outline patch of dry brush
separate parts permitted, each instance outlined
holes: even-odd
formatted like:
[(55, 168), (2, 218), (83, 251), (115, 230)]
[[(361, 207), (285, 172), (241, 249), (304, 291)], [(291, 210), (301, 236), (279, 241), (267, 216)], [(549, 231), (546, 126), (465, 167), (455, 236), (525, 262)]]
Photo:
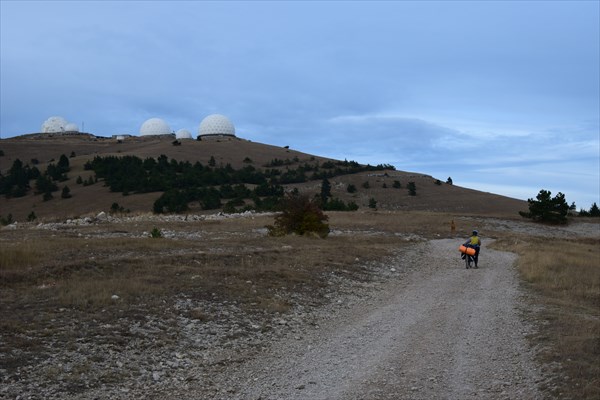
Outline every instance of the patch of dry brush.
[(540, 355), (544, 363), (555, 366), (559, 377), (551, 384), (553, 394), (559, 398), (583, 399), (600, 398), (600, 298), (600, 239), (579, 239), (575, 240), (522, 237), (518, 239), (502, 239), (495, 245), (519, 254), (519, 269), (522, 276), (539, 295), (539, 299), (544, 306), (539, 316), (541, 329), (538, 334), (532, 338), (535, 342), (543, 345)]

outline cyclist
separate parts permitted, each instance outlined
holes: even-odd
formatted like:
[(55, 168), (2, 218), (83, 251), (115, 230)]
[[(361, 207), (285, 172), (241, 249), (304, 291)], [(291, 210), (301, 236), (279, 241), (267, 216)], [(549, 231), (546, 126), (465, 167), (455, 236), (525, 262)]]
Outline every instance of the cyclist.
[(470, 247), (475, 249), (475, 254), (473, 257), (475, 265), (475, 268), (478, 268), (478, 257), (480, 250), (481, 245), (481, 241), (478, 235), (478, 231), (473, 229), (472, 234), (472, 236), (463, 244), (467, 247)]

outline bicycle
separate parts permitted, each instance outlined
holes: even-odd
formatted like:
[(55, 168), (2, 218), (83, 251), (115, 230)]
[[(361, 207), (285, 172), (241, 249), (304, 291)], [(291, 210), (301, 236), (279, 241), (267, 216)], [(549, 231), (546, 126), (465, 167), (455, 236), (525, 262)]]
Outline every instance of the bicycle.
[[(459, 251), (464, 255), (466, 269), (471, 269), (474, 262), (474, 255), (476, 254), (476, 250), (473, 248), (469, 246), (462, 245), (459, 247)], [(475, 268), (479, 268), (476, 265)]]

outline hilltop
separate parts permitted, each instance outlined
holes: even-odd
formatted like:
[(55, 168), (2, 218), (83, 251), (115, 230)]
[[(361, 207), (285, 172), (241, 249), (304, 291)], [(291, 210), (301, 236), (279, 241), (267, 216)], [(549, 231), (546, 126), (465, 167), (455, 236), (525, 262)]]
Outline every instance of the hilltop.
[[(153, 202), (162, 194), (158, 192), (127, 195), (111, 192), (101, 181), (97, 184), (86, 186), (76, 183), (76, 178), (89, 179), (94, 173), (84, 168), (85, 163), (97, 156), (135, 156), (142, 159), (155, 158), (164, 155), (172, 160), (208, 165), (212, 157), (216, 167), (229, 165), (236, 170), (250, 165), (260, 170), (277, 168), (283, 171), (294, 169), (304, 164), (320, 164), (340, 161), (309, 154), (293, 149), (254, 142), (238, 138), (226, 138), (201, 141), (191, 140), (181, 140), (175, 146), (173, 136), (128, 137), (120, 141), (113, 138), (98, 137), (90, 134), (63, 135), (33, 134), (0, 140), (0, 172), (5, 175), (16, 159), (44, 171), (48, 164), (57, 162), (62, 154), (69, 157), (70, 170), (67, 174), (67, 180), (58, 184), (60, 189), (66, 184), (71, 192), (72, 198), (62, 199), (59, 192), (50, 201), (43, 201), (41, 194), (35, 195), (31, 190), (26, 196), (7, 199), (3, 195), (0, 199), (0, 216), (12, 215), (14, 220), (24, 220), (33, 210), (39, 219), (65, 218), (88, 215), (108, 210), (114, 202), (134, 213), (152, 211)], [(368, 209), (369, 199), (377, 200), (377, 209), (409, 211), (414, 210), (480, 215), (517, 216), (518, 211), (527, 209), (527, 202), (490, 193), (481, 192), (462, 187), (458, 184), (450, 185), (431, 176), (414, 172), (387, 169), (335, 176), (331, 179), (332, 195), (345, 201), (353, 201), (362, 209)], [(296, 187), (301, 191), (311, 194), (320, 192), (321, 179), (284, 185), (287, 190)], [(409, 196), (406, 186), (410, 182), (414, 182), (417, 190), (417, 196)], [(347, 185), (355, 185), (356, 193), (348, 193)], [(400, 188), (393, 187), (396, 180), (401, 184)]]

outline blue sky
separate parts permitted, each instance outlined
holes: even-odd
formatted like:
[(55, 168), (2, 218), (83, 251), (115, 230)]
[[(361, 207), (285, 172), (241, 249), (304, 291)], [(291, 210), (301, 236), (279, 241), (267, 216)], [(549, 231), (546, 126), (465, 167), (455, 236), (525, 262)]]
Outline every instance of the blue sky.
[(150, 117), (164, 118), (173, 130), (187, 129), (196, 134), (201, 119), (212, 113), (224, 114), (234, 122), (238, 136), (258, 142), (291, 147), (307, 153), (374, 164), (385, 163), (445, 180), (450, 176), (457, 185), (524, 199), (535, 196), (541, 188), (565, 194), (568, 202), (587, 209), (600, 199), (600, 1), (350, 1), (221, 2), (135, 1), (0, 1), (0, 133), (2, 138), (38, 131), (47, 117), (58, 115), (99, 136), (127, 133), (138, 134), (141, 124)]

